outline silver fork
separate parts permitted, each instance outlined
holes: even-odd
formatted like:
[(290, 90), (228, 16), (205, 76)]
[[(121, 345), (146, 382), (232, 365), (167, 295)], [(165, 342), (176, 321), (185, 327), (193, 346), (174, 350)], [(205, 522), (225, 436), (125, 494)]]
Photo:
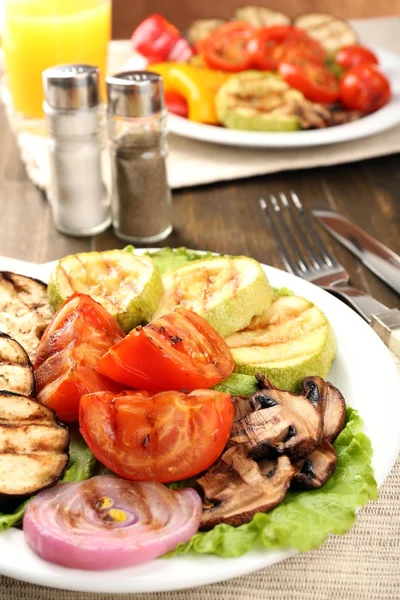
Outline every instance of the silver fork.
[(379, 302), (364, 292), (349, 285), (350, 277), (347, 271), (327, 248), (313, 224), (312, 219), (304, 209), (302, 203), (295, 192), (290, 191), (288, 195), (281, 193), (277, 195), (270, 194), (266, 199), (260, 198), (260, 205), (266, 217), (272, 235), (275, 239), (283, 262), (288, 271), (337, 295), (348, 303), (369, 323), (375, 314), (381, 317), (381, 313), (389, 310), (385, 305)]

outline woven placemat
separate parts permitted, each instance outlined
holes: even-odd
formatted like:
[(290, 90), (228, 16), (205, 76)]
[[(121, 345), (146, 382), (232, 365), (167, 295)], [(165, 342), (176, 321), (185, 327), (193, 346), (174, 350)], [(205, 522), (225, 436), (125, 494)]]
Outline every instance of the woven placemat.
[[(399, 457), (390, 475), (380, 490), (378, 503), (370, 503), (359, 513), (356, 523), (350, 532), (344, 536), (331, 536), (320, 549), (304, 554), (298, 554), (272, 567), (222, 583), (177, 592), (142, 594), (96, 594), (62, 591), (29, 584), (0, 576), (0, 600), (9, 600), (125, 600), (129, 598), (138, 600), (400, 600), (400, 461)], [(400, 360), (393, 356), (400, 374)], [(155, 569), (154, 577), (158, 577)]]

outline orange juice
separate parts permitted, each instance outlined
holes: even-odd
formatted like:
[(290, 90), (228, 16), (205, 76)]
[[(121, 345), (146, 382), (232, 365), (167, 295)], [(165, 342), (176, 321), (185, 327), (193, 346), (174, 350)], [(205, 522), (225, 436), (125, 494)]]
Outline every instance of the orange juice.
[(111, 31), (111, 0), (6, 0), (5, 10), (4, 45), (8, 81), (15, 110), (30, 118), (39, 118), (43, 117), (42, 104), (43, 100), (42, 71), (50, 66), (66, 63), (84, 63), (99, 67), (104, 91), (105, 89), (104, 78), (106, 74), (107, 46)]

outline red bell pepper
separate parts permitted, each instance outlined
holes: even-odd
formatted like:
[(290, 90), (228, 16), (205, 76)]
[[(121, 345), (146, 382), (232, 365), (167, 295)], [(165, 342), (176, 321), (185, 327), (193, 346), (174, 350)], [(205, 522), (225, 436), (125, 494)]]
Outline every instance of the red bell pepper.
[(134, 31), (131, 38), (131, 45), (133, 50), (139, 53), (147, 59), (150, 64), (170, 60), (176, 62), (183, 62), (189, 59), (192, 55), (192, 50), (189, 44), (181, 35), (178, 29), (164, 18), (161, 14), (155, 13), (144, 20)]

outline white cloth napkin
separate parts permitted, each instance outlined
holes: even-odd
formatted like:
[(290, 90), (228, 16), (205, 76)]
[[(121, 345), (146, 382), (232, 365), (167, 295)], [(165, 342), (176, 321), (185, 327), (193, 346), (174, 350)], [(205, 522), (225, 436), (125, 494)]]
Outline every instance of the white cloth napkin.
[[(178, 188), (227, 180), (231, 180), (281, 171), (352, 162), (368, 158), (391, 154), (400, 151), (400, 125), (388, 131), (359, 140), (315, 148), (291, 149), (260, 149), (236, 148), (196, 141), (170, 134), (169, 141), (168, 173), (171, 187)], [(45, 138), (41, 135), (25, 131), (19, 131), (14, 121), (22, 159), (26, 166), (28, 175), (33, 182), (43, 189), (47, 190), (49, 178), (48, 156)], [(357, 20), (351, 23), (364, 43), (400, 54), (400, 17)], [(129, 46), (125, 41), (111, 43), (109, 68), (111, 72), (118, 70), (129, 57)], [(11, 113), (10, 117), (12, 124), (14, 120)]]

